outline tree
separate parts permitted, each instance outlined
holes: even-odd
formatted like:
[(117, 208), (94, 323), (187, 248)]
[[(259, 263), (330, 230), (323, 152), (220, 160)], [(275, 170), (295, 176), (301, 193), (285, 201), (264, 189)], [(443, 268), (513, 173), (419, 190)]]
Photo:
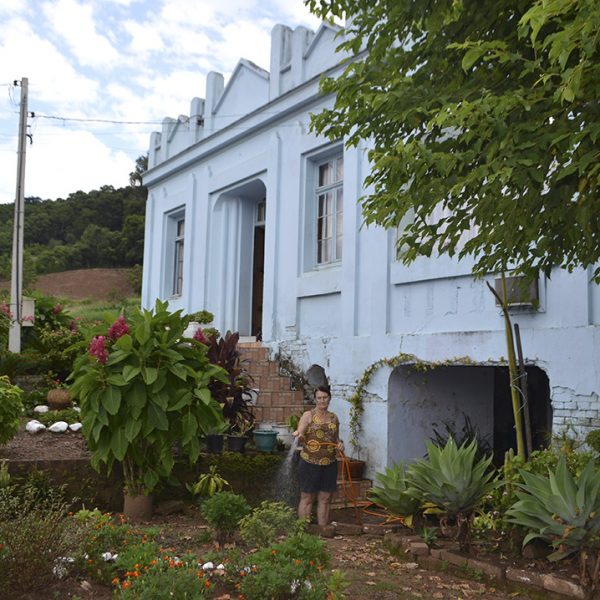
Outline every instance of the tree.
[(130, 185), (133, 187), (138, 186), (142, 186), (142, 177), (144, 173), (148, 170), (148, 154), (140, 155), (136, 160), (135, 170), (130, 173), (129, 176)]
[(313, 12), (323, 18), (350, 16), (340, 48), (352, 55), (339, 78), (322, 80), (322, 92), (335, 94), (334, 106), (312, 117), (314, 130), (352, 146), (367, 141), (372, 169), (364, 181), (368, 191), (362, 199), (364, 221), (390, 228), (402, 225), (414, 214), (398, 237), (405, 263), (436, 253), (474, 257), (476, 275), (513, 269), (531, 278), (556, 266), (568, 269), (595, 265), (594, 279), (600, 283), (600, 203), (598, 197), (600, 182), (600, 2), (594, 0), (363, 0), (305, 0)]

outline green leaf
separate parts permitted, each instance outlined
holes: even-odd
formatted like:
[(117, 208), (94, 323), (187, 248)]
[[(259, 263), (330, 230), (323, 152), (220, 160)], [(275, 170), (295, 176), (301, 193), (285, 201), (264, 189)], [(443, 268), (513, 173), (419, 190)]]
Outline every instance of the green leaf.
[(192, 437), (196, 435), (198, 431), (198, 426), (197, 421), (194, 415), (188, 412), (182, 417), (182, 430), (183, 434), (182, 439), (182, 444), (186, 444), (190, 441)]
[(125, 425), (125, 435), (128, 442), (133, 442), (140, 432), (142, 425), (141, 421), (134, 419), (129, 419)]
[(118, 413), (120, 407), (121, 401), (121, 390), (117, 387), (110, 386), (106, 388), (106, 389), (102, 397), (102, 403), (104, 407), (109, 414), (114, 415)]
[(142, 370), (142, 376), (144, 381), (147, 385), (151, 385), (157, 380), (158, 376), (158, 369), (151, 367), (143, 367)]
[(153, 491), (159, 481), (159, 478), (156, 472), (152, 469), (147, 469), (144, 474), (143, 480), (145, 489), (149, 492)]
[(127, 451), (128, 446), (128, 442), (125, 433), (124, 429), (120, 427), (113, 432), (110, 444), (110, 448), (115, 457), (119, 461), (123, 461)]
[(141, 368), (136, 366), (130, 365), (124, 365), (122, 375), (125, 382), (130, 382), (134, 378), (141, 372)]
[(169, 429), (168, 420), (165, 411), (161, 407), (157, 406), (154, 402), (150, 401), (147, 407), (148, 422), (155, 428), (161, 431), (166, 431)]

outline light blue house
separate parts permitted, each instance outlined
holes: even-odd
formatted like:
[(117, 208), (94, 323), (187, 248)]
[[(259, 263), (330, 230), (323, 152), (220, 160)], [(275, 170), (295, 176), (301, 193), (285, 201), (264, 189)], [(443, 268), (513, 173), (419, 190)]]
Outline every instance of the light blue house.
[[(363, 226), (358, 198), (363, 194), (362, 182), (369, 168), (364, 146), (352, 150), (314, 135), (309, 128), (310, 114), (332, 104), (332, 98), (319, 96), (319, 77), (340, 72), (335, 27), (325, 24), (317, 32), (277, 25), (273, 30), (270, 73), (242, 59), (225, 86), (222, 74), (208, 74), (205, 98), (191, 100), (190, 115), (164, 120), (161, 132), (152, 134), (145, 184), (148, 188), (142, 305), (151, 308), (157, 296), (188, 312), (205, 309), (215, 313), (215, 327), (257, 337), (273, 352), (289, 356), (301, 369), (326, 375), (332, 385), (334, 409), (347, 436), (350, 410), (346, 401), (366, 368), (384, 358), (406, 355), (376, 369), (368, 385), (361, 434), (361, 457), (367, 460), (372, 472), (393, 461), (421, 456), (434, 428), (442, 430), (446, 421), (461, 429), (465, 414), (500, 453), (511, 443), (512, 417), (505, 360), (504, 320), (485, 282), (470, 277), (471, 263), (448, 258), (420, 259), (408, 268), (396, 259), (395, 232)], [(542, 278), (531, 289), (515, 294), (513, 314), (520, 327), (529, 383), (529, 396), (535, 441), (540, 444), (550, 432), (559, 433), (569, 424), (581, 433), (600, 425), (600, 289), (583, 269), (570, 274), (557, 270), (550, 279)]]

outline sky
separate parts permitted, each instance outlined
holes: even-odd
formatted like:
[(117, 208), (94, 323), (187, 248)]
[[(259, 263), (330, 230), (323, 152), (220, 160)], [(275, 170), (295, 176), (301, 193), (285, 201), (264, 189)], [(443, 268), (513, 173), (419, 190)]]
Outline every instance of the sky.
[(159, 131), (162, 118), (189, 114), (191, 98), (205, 96), (205, 78), (209, 71), (222, 72), (226, 81), (241, 57), (269, 70), (270, 32), (278, 22), (293, 27), (301, 25), (316, 29), (320, 23), (299, 0), (0, 0), (0, 203), (13, 202), (16, 194), (20, 88), (13, 83), (27, 77), (29, 83), (28, 110), (36, 115), (28, 118), (28, 133), (32, 136), (26, 151), (25, 196), (55, 200), (80, 190), (86, 192), (108, 184), (118, 188), (127, 185), (137, 157), (147, 152), (151, 131)]

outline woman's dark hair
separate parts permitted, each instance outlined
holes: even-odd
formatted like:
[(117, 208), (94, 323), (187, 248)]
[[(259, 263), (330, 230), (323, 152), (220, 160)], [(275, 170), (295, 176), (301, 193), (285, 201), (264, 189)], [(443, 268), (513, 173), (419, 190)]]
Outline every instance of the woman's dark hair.
[(331, 395), (330, 386), (328, 385), (320, 385), (315, 388), (313, 393), (313, 397), (316, 397), (316, 393), (320, 391), (321, 392), (326, 393), (331, 399)]

